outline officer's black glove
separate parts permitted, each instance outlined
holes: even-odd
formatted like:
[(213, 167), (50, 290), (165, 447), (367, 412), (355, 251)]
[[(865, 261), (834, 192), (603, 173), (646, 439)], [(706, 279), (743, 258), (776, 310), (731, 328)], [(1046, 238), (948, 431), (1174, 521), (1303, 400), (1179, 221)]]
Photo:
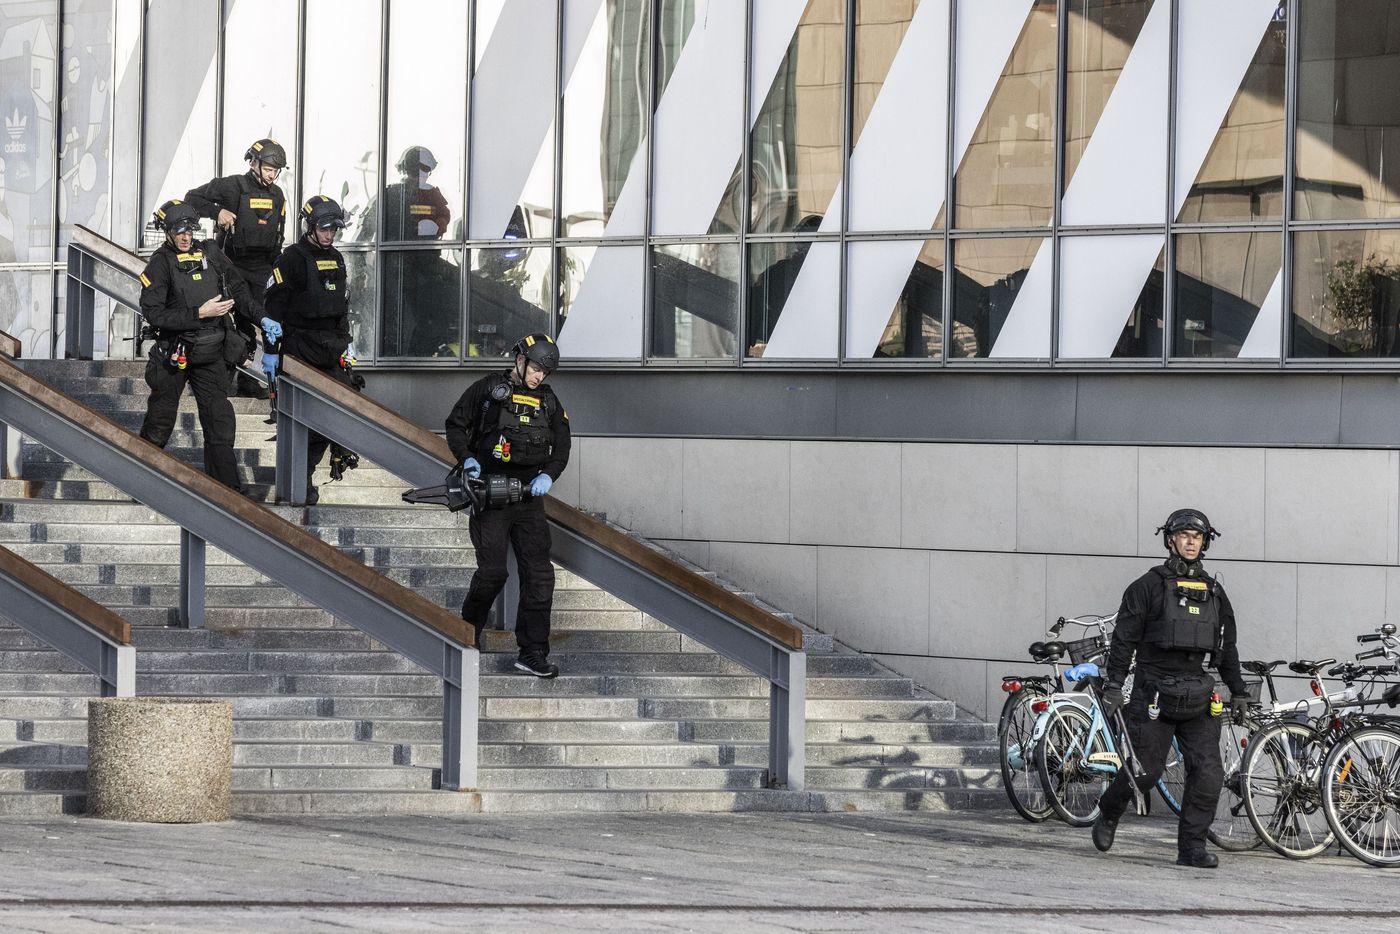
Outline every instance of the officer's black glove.
[(1242, 724), (1250, 709), (1251, 705), (1251, 700), (1247, 694), (1232, 694), (1230, 702), (1230, 709), (1232, 721), (1237, 724)]
[(1114, 683), (1106, 683), (1101, 692), (1100, 706), (1105, 719), (1111, 719), (1115, 713), (1123, 707), (1125, 702), (1122, 685)]

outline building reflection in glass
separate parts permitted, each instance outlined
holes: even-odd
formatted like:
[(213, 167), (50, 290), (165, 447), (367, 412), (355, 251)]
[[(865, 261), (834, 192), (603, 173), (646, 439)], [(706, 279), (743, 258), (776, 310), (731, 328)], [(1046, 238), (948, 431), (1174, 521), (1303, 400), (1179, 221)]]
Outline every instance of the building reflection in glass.
[[(1176, 237), (1172, 356), (1183, 358), (1233, 358), (1238, 356), (1279, 273), (1282, 253), (1282, 237), (1279, 231), (1184, 234)], [(1277, 350), (1277, 318), (1270, 346)]]
[(1153, 5), (1154, 0), (1067, 0), (1067, 41), (1065, 127), (1063, 188), (1067, 189), (1128, 57)]
[(1399, 0), (1308, 0), (1300, 5), (1300, 53), (1297, 98), (1295, 213), (1298, 220), (1400, 217), (1400, 25)]
[[(1207, 155), (1191, 186), (1177, 220), (1183, 223), (1226, 221), (1276, 220), (1282, 217), (1282, 194), (1287, 23), (1284, 14), (1286, 4), (1282, 3), (1268, 26)], [(1194, 119), (1190, 112), (1178, 112), (1178, 125)]]
[(1294, 236), (1293, 301), (1290, 356), (1309, 358), (1328, 357), (1400, 357), (1400, 230), (1351, 230), (1295, 232)]
[[(873, 358), (941, 358), (943, 353), (943, 300), (944, 244), (941, 238), (925, 241), (883, 329), (873, 354)], [(955, 328), (955, 339), (970, 339), (970, 331)], [(866, 243), (853, 243), (850, 248), (854, 252), (866, 247)]]
[(651, 356), (663, 358), (730, 358), (735, 357), (740, 261), (738, 244), (722, 243), (661, 244), (652, 249), (651, 264), (653, 294), (651, 316)]
[(536, 332), (549, 333), (551, 313), (549, 309), (552, 275), (551, 251), (548, 247), (506, 246), (507, 247), (473, 249), (469, 279), (469, 315), (468, 342), (464, 355), (468, 357), (487, 357), (504, 355), (520, 336)]
[(380, 271), (381, 302), (380, 357), (459, 357), (460, 346), (461, 251), (457, 249), (430, 250), (383, 251)]
[(353, 342), (358, 353), (363, 357), (370, 357), (376, 345), (376, 329), (377, 319), (375, 313), (377, 286), (376, 254), (371, 250), (363, 249), (354, 250), (342, 249), (346, 265), (349, 308), (348, 318)]
[(1057, 0), (1035, 0), (1021, 28), (1016, 44), (957, 169), (954, 185), (954, 224), (961, 229), (1045, 226), (1050, 223), (1054, 190), (1054, 123), (1056, 88), (1057, 32)]
[(1133, 305), (1127, 321), (1111, 354), (1112, 358), (1160, 358), (1163, 352), (1163, 343), (1165, 288), (1165, 249), (1159, 255)]
[(1040, 236), (1010, 238), (973, 238), (956, 240), (953, 246), (954, 272), (952, 311), (954, 338), (950, 351), (951, 357), (988, 357), (1014, 304), (1043, 240)]

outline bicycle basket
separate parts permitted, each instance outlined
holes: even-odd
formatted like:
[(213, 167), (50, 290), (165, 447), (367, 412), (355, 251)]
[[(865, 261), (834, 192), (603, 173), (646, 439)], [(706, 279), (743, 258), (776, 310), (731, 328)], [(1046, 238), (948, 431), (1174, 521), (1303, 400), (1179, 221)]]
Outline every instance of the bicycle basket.
[(1063, 642), (1071, 664), (1077, 664), (1088, 661), (1100, 661), (1107, 651), (1107, 641), (1098, 635), (1080, 640)]

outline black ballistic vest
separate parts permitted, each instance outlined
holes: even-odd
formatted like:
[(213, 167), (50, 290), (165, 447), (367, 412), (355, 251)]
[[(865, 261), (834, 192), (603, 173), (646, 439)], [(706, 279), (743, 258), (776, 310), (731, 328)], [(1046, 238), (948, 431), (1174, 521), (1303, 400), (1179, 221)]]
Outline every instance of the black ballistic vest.
[(239, 195), (234, 232), (223, 241), (224, 250), (232, 257), (239, 258), (246, 256), (264, 257), (270, 262), (281, 248), (281, 225), (284, 203), (282, 196), (272, 188), (264, 188), (246, 173), (238, 179)]
[(1207, 575), (1196, 578), (1177, 577), (1168, 567), (1154, 569), (1162, 579), (1164, 588), (1162, 616), (1148, 621), (1144, 640), (1159, 648), (1195, 652), (1207, 652), (1216, 650), (1221, 624), (1219, 598), (1214, 580)]
[(347, 271), (343, 259), (338, 252), (325, 251), (319, 256), (301, 240), (293, 246), (306, 259), (306, 290), (292, 299), (292, 309), (296, 319), (293, 324), (315, 329), (330, 329), (336, 320), (343, 319), (348, 315)]
[(552, 392), (545, 390), (531, 390), (523, 386), (511, 387), (510, 395), (503, 401), (496, 403), (498, 413), (493, 426), (487, 425), (487, 432), (494, 431), (495, 438), (492, 442), (492, 457), (501, 464), (528, 467), (543, 465), (549, 460), (553, 445), (552, 415), (555, 402)]
[[(224, 285), (221, 275), (210, 263), (205, 253), (206, 244), (194, 244), (189, 253), (177, 253), (172, 250), (175, 266), (170, 280), (174, 303), (195, 312), (207, 301), (223, 294)], [(177, 336), (185, 343), (188, 363), (194, 365), (208, 364), (223, 358), (222, 344), (225, 330), (222, 318), (211, 319), (199, 328), (164, 336)]]

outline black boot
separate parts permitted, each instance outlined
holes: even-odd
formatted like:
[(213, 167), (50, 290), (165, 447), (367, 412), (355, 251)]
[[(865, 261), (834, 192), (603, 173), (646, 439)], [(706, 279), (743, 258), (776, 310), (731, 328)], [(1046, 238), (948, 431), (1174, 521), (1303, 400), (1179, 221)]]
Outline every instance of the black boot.
[(1113, 844), (1118, 822), (1117, 818), (1108, 818), (1101, 812), (1092, 826), (1091, 836), (1094, 845), (1100, 852), (1106, 852), (1110, 850)]
[(557, 676), (559, 672), (558, 667), (548, 662), (546, 656), (540, 652), (522, 650), (513, 666), (518, 670), (535, 676), (542, 679), (551, 679)]
[(1177, 865), (1201, 869), (1214, 869), (1218, 867), (1218, 857), (1214, 854), (1203, 849), (1198, 849), (1185, 852), (1180, 854), (1176, 862)]

